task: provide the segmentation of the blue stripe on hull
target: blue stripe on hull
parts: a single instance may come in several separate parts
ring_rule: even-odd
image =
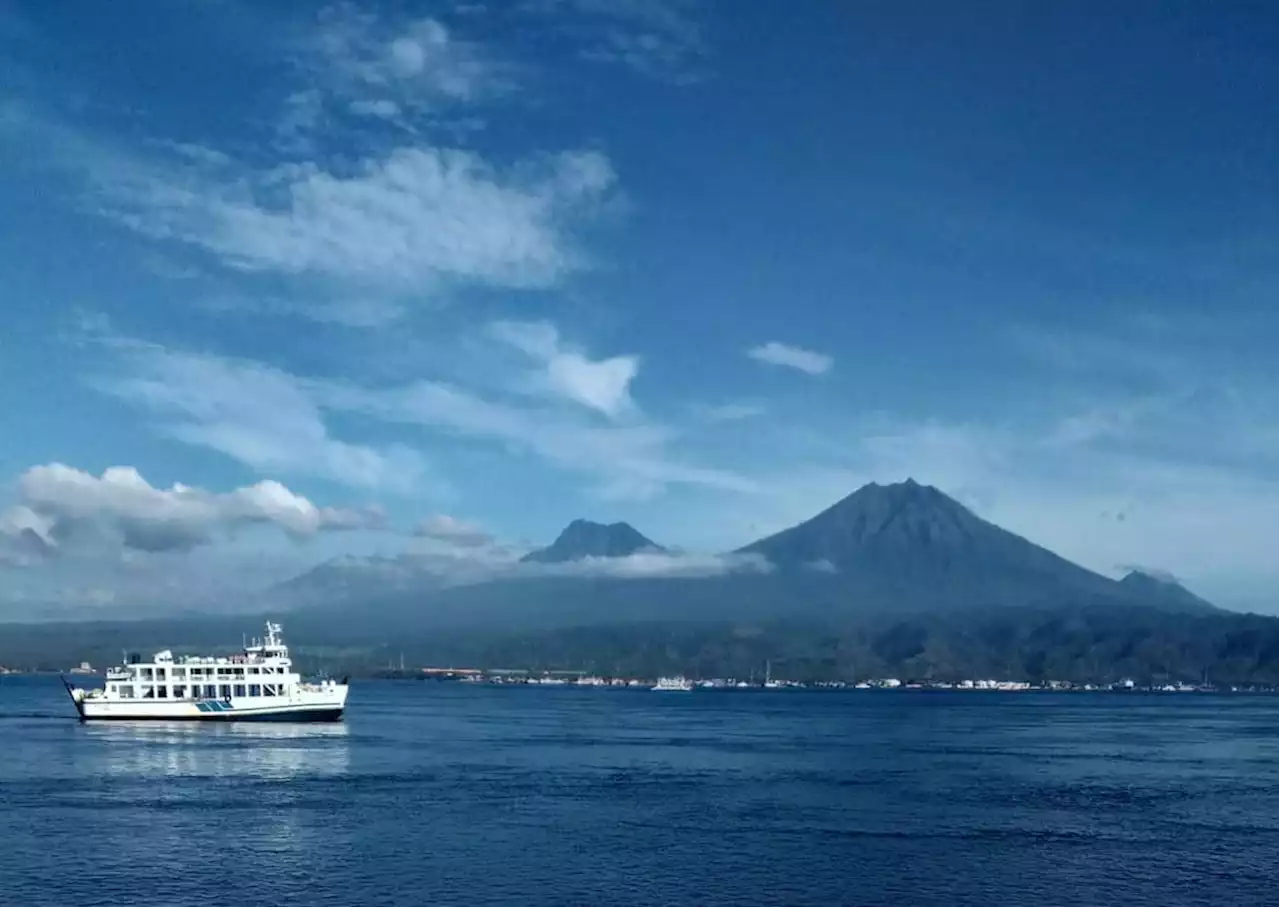
[[[332,708],[270,713],[263,714],[226,712],[217,715],[201,716],[200,720],[279,722],[329,722],[341,720],[343,712],[343,708]]]

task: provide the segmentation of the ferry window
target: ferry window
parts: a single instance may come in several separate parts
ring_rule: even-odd
[[[206,698],[215,698],[217,694],[216,691],[216,687],[213,685],[205,685],[204,689],[205,693],[204,694]]]
[[[168,698],[168,687],[164,685],[160,685],[156,687],[156,698]]]
[[[149,685],[144,685],[142,688],[142,694],[141,698],[146,699],[154,698],[155,694],[155,688]]]
[[[244,668],[235,668],[233,671],[233,675],[238,678],[244,676]]]
[[[256,697],[261,696],[262,692],[261,686],[257,684],[250,684],[248,687],[248,695],[251,697]]]
[[[184,679],[186,675],[186,671],[185,668],[179,667],[175,667],[171,669],[171,675],[173,679]]]
[[[174,685],[173,690],[173,698],[179,699],[182,698],[186,698],[186,691],[187,689],[185,685]]]
[[[246,694],[246,690],[245,685],[241,684],[236,684],[233,688],[233,695],[236,697],[244,697]]]
[[[218,694],[220,698],[229,698],[231,694],[231,689],[230,685],[224,685],[219,685],[219,692]]]
[[[130,699],[134,697],[134,687],[131,685],[122,685],[118,688],[120,697],[123,698]]]
[[[166,668],[157,668],[155,671],[155,680],[164,680],[166,673]]]
[[[255,675],[259,674],[259,669],[256,667],[250,667],[247,672],[251,675]]]
[[[141,678],[144,680],[149,680],[153,679],[153,672],[151,668],[141,668]]]

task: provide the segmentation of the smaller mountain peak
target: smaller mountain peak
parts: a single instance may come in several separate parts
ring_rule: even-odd
[[[1200,612],[1216,610],[1212,604],[1191,592],[1174,576],[1166,571],[1132,567],[1117,583],[1132,600],[1170,610]]]
[[[1155,570],[1135,567],[1130,569],[1118,582],[1131,586],[1143,586],[1155,584],[1159,585],[1183,587],[1181,582],[1173,575],[1165,571]]]
[[[844,502],[897,501],[911,501],[932,502],[938,505],[944,505],[950,502],[954,503],[953,499],[932,485],[924,484],[910,476],[902,481],[884,484],[873,481],[865,484],[846,497]]]
[[[857,491],[906,492],[911,491],[937,491],[936,487],[920,482],[913,477],[909,476],[904,479],[896,482],[880,483],[876,481],[869,482],[860,487]]]
[[[574,520],[564,529],[550,546],[530,552],[521,560],[538,563],[556,563],[578,560],[588,557],[623,557],[645,550],[664,550],[625,522],[605,524],[579,518]]]

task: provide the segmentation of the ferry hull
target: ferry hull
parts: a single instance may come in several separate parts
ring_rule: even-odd
[[[187,714],[80,714],[80,721],[87,722],[115,721],[122,722],[153,721],[173,722],[177,721],[236,722],[281,722],[298,723],[335,722],[343,720],[344,707],[295,709],[257,713],[249,712],[234,712]]]
[[[215,708],[201,708],[212,703],[167,703],[158,708],[140,707],[136,704],[77,702],[77,710],[82,721],[212,721],[332,722],[342,720],[345,704],[326,704],[294,705],[259,708],[234,708],[218,702]]]
[[[224,700],[115,700],[91,696],[63,681],[81,721],[222,721],[329,722],[342,720],[348,689],[345,685],[332,686],[322,691],[310,691],[294,697],[272,697],[273,701],[259,697]]]

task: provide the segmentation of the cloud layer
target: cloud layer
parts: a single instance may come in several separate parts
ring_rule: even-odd
[[[403,446],[378,447],[341,441],[331,435],[320,409],[303,381],[265,364],[168,349],[157,345],[108,337],[104,344],[114,354],[107,373],[94,378],[95,388],[139,406],[155,417],[158,431],[189,444],[214,449],[259,471],[314,475],[360,487],[402,489],[413,485],[426,468],[421,455]]]
[[[772,568],[768,560],[756,555],[663,552],[637,552],[623,557],[589,557],[574,561],[555,564],[520,564],[518,574],[530,576],[550,575],[557,576],[601,577],[624,579],[673,578],[677,577],[696,578],[719,576],[731,573],[768,573]]]
[[[33,533],[50,553],[90,534],[116,540],[126,548],[150,552],[184,550],[210,542],[218,535],[255,525],[272,525],[297,539],[327,531],[381,528],[385,520],[379,510],[320,507],[275,481],[268,480],[224,493],[214,493],[176,483],[169,490],[152,487],[132,466],[109,467],[100,477],[56,462],[28,469],[17,481],[19,502],[0,515],[0,533],[11,539],[28,540]]]
[[[613,202],[618,181],[611,159],[599,150],[580,147],[536,148],[514,153],[468,147],[467,134],[481,128],[484,105],[515,90],[514,68],[499,63],[434,19],[395,20],[341,3],[327,10],[291,44],[296,89],[283,96],[274,140],[259,136],[238,146],[217,147],[161,138],[130,144],[83,132],[25,107],[5,111],[0,121],[39,151],[41,166],[54,165],[84,177],[88,208],[184,257],[189,264],[162,267],[170,274],[201,275],[236,285],[249,300],[276,298],[278,305],[244,305],[346,325],[384,324],[407,306],[457,299],[467,289],[546,290],[593,263],[585,238],[586,227]]]
[[[258,362],[230,359],[117,338],[101,340],[109,362],[93,385],[150,413],[159,432],[187,443],[216,450],[261,472],[320,476],[361,488],[411,489],[427,480],[438,494],[447,491],[420,454],[405,446],[354,444],[333,436],[325,414],[357,415],[400,428],[425,428],[446,437],[477,440],[532,454],[553,467],[593,478],[601,495],[615,499],[651,497],[673,484],[736,491],[755,491],[755,484],[739,474],[686,461],[672,452],[677,433],[665,426],[641,419],[600,421],[600,413],[616,417],[635,412],[626,387],[637,361],[626,356],[602,361],[563,347],[553,326],[509,323],[497,332],[541,365],[532,375],[518,370],[493,383],[515,389],[511,394],[490,396],[447,382],[431,379],[396,385],[364,386],[353,382],[298,376]],[[542,402],[530,403],[530,392]]]
[[[181,242],[206,250],[231,269],[334,279],[358,286],[395,292],[440,289],[461,283],[511,288],[547,287],[583,263],[565,228],[577,216],[591,213],[615,180],[609,161],[596,152],[567,152],[543,157],[504,171],[469,151],[423,146],[395,148],[384,155],[364,159],[350,173],[336,173],[314,161],[257,172],[239,169],[220,179],[216,169],[196,176],[189,171],[155,169],[124,180],[119,172],[102,172],[100,189],[124,223],[154,238]]]

